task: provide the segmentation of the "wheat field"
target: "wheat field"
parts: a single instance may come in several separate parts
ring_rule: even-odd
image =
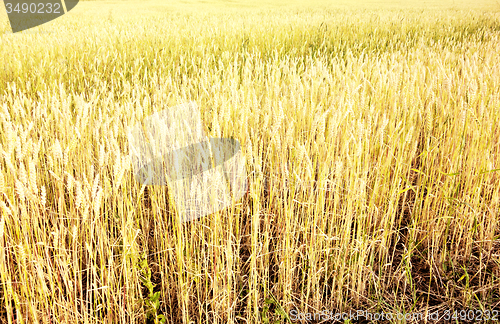
[[[493,1],[431,1],[414,3],[394,1],[334,1],[290,2],[196,1],[161,2],[157,1],[84,1],[62,18],[24,32],[11,34],[5,11],[0,10],[0,323],[330,323],[333,318],[315,317],[321,312],[369,311],[373,313],[429,314],[463,310],[492,315],[482,322],[492,322],[500,307],[500,5]],[[134,179],[125,129],[156,112],[191,100],[199,105],[206,134],[215,137],[232,137],[240,141],[246,160],[249,187],[245,197],[226,209],[189,222],[179,222],[166,186],[143,186]],[[393,323],[432,322],[415,316],[385,321]],[[457,316],[453,323],[475,322]]]

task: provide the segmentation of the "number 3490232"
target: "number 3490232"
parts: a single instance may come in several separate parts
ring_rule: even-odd
[[[25,14],[63,14],[62,9],[60,3],[17,3],[14,5],[13,3],[5,2],[6,9],[8,14],[14,13]]]
[[[491,312],[488,310],[483,311],[481,310],[473,310],[469,309],[469,310],[452,311],[448,310],[444,311],[443,319],[447,321],[452,320],[460,320],[464,321],[466,320],[478,322],[486,320],[487,321],[499,321],[500,317],[499,316],[499,310],[492,310]]]

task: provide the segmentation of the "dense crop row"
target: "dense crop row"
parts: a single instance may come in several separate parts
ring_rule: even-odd
[[[167,15],[113,15],[112,11],[67,16],[39,29],[47,34],[0,35],[0,319],[25,323],[45,322],[68,323],[144,323],[146,317],[159,321],[163,314],[169,323],[229,323],[285,321],[289,311],[369,309],[381,311],[429,311],[437,309],[492,309],[499,307],[500,117],[500,25],[497,13],[473,11],[330,11],[300,10],[243,13],[223,10],[211,14],[172,12]],[[198,102],[209,136],[232,136],[240,141],[247,160],[250,187],[246,196],[231,208],[185,224],[178,221],[166,187],[142,187],[133,178],[125,130],[153,112],[191,100]],[[85,10],[97,9],[83,2]]]

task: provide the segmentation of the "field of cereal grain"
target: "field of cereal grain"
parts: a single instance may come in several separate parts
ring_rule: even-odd
[[[12,34],[2,3],[0,11],[0,323],[306,323],[333,322],[330,313],[363,310],[373,313],[414,314],[406,320],[394,316],[390,323],[422,323],[432,312],[475,310],[492,322],[500,307],[500,4],[494,1],[325,1],[261,1],[176,1],[165,3],[158,1],[81,1],[73,11],[53,21],[21,33]],[[198,103],[207,135],[237,138],[245,155],[249,188],[244,197],[229,208],[189,222],[179,222],[166,186],[141,186],[134,178],[125,130],[155,112],[189,101]],[[456,315],[456,322],[478,321]]]

